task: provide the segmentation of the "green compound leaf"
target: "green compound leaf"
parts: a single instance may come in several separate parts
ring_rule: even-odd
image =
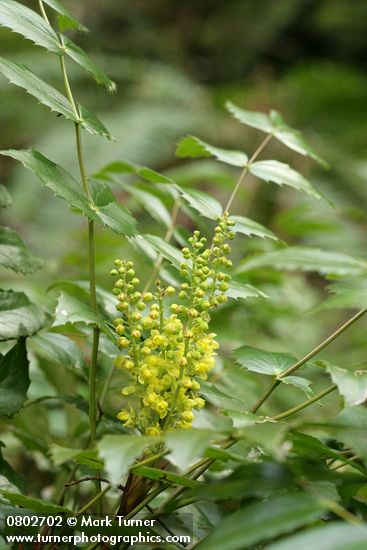
[[[43,0],[44,4],[46,4],[52,8],[58,15],[58,21],[60,30],[63,31],[69,29],[76,29],[82,32],[87,32],[88,28],[84,26],[84,25],[74,18],[72,14],[57,0]]]
[[[297,246],[287,248],[263,254],[252,258],[245,262],[239,267],[238,272],[242,272],[255,269],[266,267],[289,270],[314,271],[324,275],[347,276],[356,275],[367,272],[367,262],[342,253],[325,251],[315,248],[310,248]]]
[[[327,288],[328,292],[334,295],[326,299],[317,309],[319,310],[335,308],[363,308],[367,307],[367,282],[365,277],[354,277],[349,279],[346,279],[340,282],[331,284]]]
[[[283,378],[281,378],[281,382],[290,385],[294,386],[299,389],[308,397],[314,396],[314,392],[310,386],[313,382],[303,377],[290,375],[292,376],[287,376]]]
[[[287,125],[281,115],[277,111],[273,110],[270,113],[269,117],[273,126],[273,136],[289,148],[303,155],[309,156],[318,162],[323,168],[328,168],[328,165],[304,139],[299,131],[292,128]]]
[[[112,483],[116,484],[120,482],[122,477],[128,472],[130,467],[134,464],[135,460],[141,458],[146,447],[152,443],[158,443],[160,439],[146,436],[132,435],[105,435],[98,444],[99,455],[104,461],[107,474]]]
[[[20,494],[2,490],[0,488],[0,493],[2,497],[14,505],[31,510],[41,515],[55,515],[63,513],[70,515],[72,514],[72,511],[65,507],[50,503],[49,503],[43,499],[38,499],[25,496]]]
[[[246,409],[246,404],[239,399],[231,395],[226,394],[225,392],[218,388],[215,384],[201,380],[200,383],[201,388],[200,393],[203,397],[215,406],[219,408],[238,410],[242,411]]]
[[[356,370],[352,371],[336,366],[328,364],[327,369],[334,384],[336,384],[339,392],[343,397],[347,405],[353,406],[364,403],[367,399],[367,370]]]
[[[97,325],[106,336],[114,343],[116,343],[116,338],[114,333],[113,333],[102,319],[102,316],[96,315],[91,308],[90,304],[64,291],[60,291],[60,294],[58,298],[53,326],[63,326],[69,324],[73,324],[82,323],[88,325]]]
[[[294,170],[288,165],[274,160],[266,160],[252,163],[249,169],[252,174],[261,179],[268,182],[272,182],[281,186],[286,185],[319,199],[322,197],[313,186],[300,174]]]
[[[314,150],[304,139],[299,131],[292,128],[287,125],[280,114],[276,111],[271,111],[269,115],[262,113],[243,110],[231,102],[226,102],[226,109],[238,120],[245,125],[255,128],[272,135],[275,138],[291,149],[303,155],[309,156],[315,160],[325,168],[329,166]]]
[[[9,228],[0,226],[0,265],[12,270],[17,273],[21,273],[26,274],[31,273],[41,267],[42,262],[33,256],[26,247],[23,241],[14,230]]]
[[[137,237],[141,240],[142,239],[150,244],[155,250],[173,265],[178,269],[180,265],[184,260],[181,251],[161,238],[157,236],[153,235],[145,235]]]
[[[7,27],[26,38],[54,53],[58,55],[66,54],[89,73],[95,80],[99,84],[103,84],[110,93],[116,90],[115,84],[94,61],[92,61],[85,51],[75,44],[68,38],[61,35],[62,42],[63,46],[61,46],[58,36],[51,26],[42,17],[32,10],[21,4],[12,0],[0,0],[0,25]],[[54,10],[56,5],[64,10],[63,21],[66,22],[65,15],[66,11],[61,6],[58,2],[52,2]],[[69,15],[69,24],[71,20]]]
[[[191,207],[202,216],[215,220],[221,216],[223,212],[221,204],[213,197],[206,193],[196,189],[188,188],[183,188],[176,185],[176,187],[185,201]]]
[[[187,478],[166,470],[161,470],[157,468],[153,468],[148,466],[142,466],[133,469],[135,474],[146,478],[163,482],[171,483],[175,485],[179,485],[183,487],[192,488],[195,488],[203,486],[200,482]]]
[[[61,334],[49,332],[41,332],[30,339],[30,343],[35,350],[37,354],[48,359],[51,359],[63,367],[69,370],[80,369],[84,369],[84,358],[81,349],[69,338]]]
[[[88,132],[93,135],[99,135],[105,137],[111,141],[115,141],[115,139],[106,127],[98,118],[95,114],[83,106],[79,104],[79,109],[81,117],[80,125]]]
[[[3,208],[7,208],[11,206],[12,205],[12,201],[11,197],[9,193],[4,185],[0,184],[0,207]]]
[[[13,469],[9,464],[4,458],[2,454],[2,447],[6,446],[0,441],[0,475],[7,479],[9,483],[16,487],[21,491],[25,491],[25,477],[19,474],[15,471]]]
[[[268,418],[254,414],[245,410],[246,407],[242,407],[242,410],[232,409],[226,409],[224,412],[225,416],[231,419],[232,424],[235,429],[242,430],[251,426],[268,422]],[[275,427],[277,430],[280,424],[272,423],[272,427]]]
[[[27,392],[30,384],[30,380],[28,371],[29,367],[25,343],[25,338],[21,338],[14,347],[10,349],[6,355],[0,355],[0,416],[4,416],[11,417],[21,409],[26,398]]]
[[[98,118],[91,112],[81,105],[80,108],[81,119],[76,115],[70,104],[64,96],[54,88],[42,80],[24,65],[15,63],[0,57],[0,71],[11,83],[24,89],[30,94],[36,98],[44,105],[48,107],[53,111],[62,114],[66,118],[80,124],[85,130],[94,135],[100,135],[111,140],[113,139],[112,135]]]
[[[178,157],[185,158],[209,157],[213,156],[218,160],[226,164],[241,167],[246,166],[248,159],[247,155],[242,152],[224,149],[213,146],[194,136],[187,136],[180,141],[176,150],[176,154]]]
[[[30,149],[28,150],[18,150],[0,151],[0,154],[11,157],[19,161],[36,175],[46,187],[50,188],[56,195],[64,199],[70,207],[75,208],[91,219],[103,226],[107,226],[117,233],[125,235],[134,235],[136,228],[136,222],[128,210],[117,203],[114,196],[106,183],[92,183],[91,188],[95,203],[95,208],[91,207],[80,185],[73,176],[60,166],[45,157],[37,151]]]
[[[130,236],[136,234],[136,221],[128,210],[117,202],[110,188],[106,183],[100,182],[91,182],[90,186],[93,199],[96,209],[95,213],[97,217],[96,221],[101,225],[103,225],[109,228],[116,233]]]
[[[229,100],[225,105],[228,111],[238,120],[242,123],[248,126],[258,129],[267,133],[272,133],[273,126],[267,115],[261,112],[247,111],[240,108],[231,102]]]
[[[269,299],[269,296],[259,289],[249,284],[231,280],[229,283],[229,288],[226,293],[228,298],[235,299],[241,299],[258,298]]]
[[[132,162],[125,160],[120,161],[115,161],[110,163],[105,166],[94,175],[97,178],[108,178],[110,174],[135,174],[152,183],[161,184],[174,184],[175,182],[170,178],[150,168],[144,166],[138,165]]]
[[[275,422],[266,418],[259,422],[253,422],[248,418],[248,413],[243,413],[243,419],[239,419],[241,414],[237,412],[232,418],[238,427],[238,435],[249,441],[254,448],[260,448],[260,450],[279,461],[283,461],[288,451],[287,443],[284,447],[286,434],[289,428],[286,423]],[[244,425],[240,427],[241,423]]]
[[[239,364],[240,364],[248,370],[266,375],[277,376],[284,371],[296,363],[297,359],[293,356],[289,354],[283,353],[269,352],[248,346],[243,346],[236,349],[234,353],[234,356]]]
[[[42,80],[23,64],[18,64],[10,61],[0,56],[0,72],[12,83],[24,89],[53,111],[62,114],[68,119],[75,121],[77,120],[76,116],[69,103],[63,95],[54,88]]]
[[[0,0],[0,25],[6,27],[39,45],[56,54],[61,55],[62,53],[56,32],[52,28],[42,17],[32,10],[21,4],[12,0]]]
[[[168,210],[164,204],[156,195],[141,187],[139,185],[127,184],[120,182],[119,183],[123,188],[125,190],[132,195],[135,199],[148,213],[160,223],[162,223],[167,227],[169,227],[171,223],[171,216]]]
[[[166,444],[170,451],[170,455],[167,455],[167,459],[181,470],[185,470],[189,466],[198,459],[201,458],[206,448],[213,439],[220,437],[220,434],[209,430],[193,428],[189,430],[183,430],[170,432],[165,437]]]
[[[256,544],[294,530],[301,526],[309,524],[321,517],[326,511],[323,505],[310,495],[300,492],[295,494],[291,494],[274,497],[267,501],[249,505],[240,509],[224,518],[221,522],[198,547],[202,550],[240,550],[252,547]]]
[[[44,321],[44,317],[36,305],[32,304],[24,293],[10,291],[0,290],[0,341],[16,339],[34,334],[42,327]]]
[[[277,241],[278,239],[276,235],[269,229],[262,225],[248,218],[241,216],[231,216],[231,220],[235,221],[235,226],[231,227],[234,232],[243,234],[247,236],[254,236],[262,238],[266,238]]]
[[[55,466],[60,466],[65,463],[71,461],[75,461],[80,464],[84,464],[89,466],[95,469],[100,470],[103,468],[103,464],[98,458],[96,450],[83,450],[63,447],[56,444],[52,444],[49,449],[51,454],[52,460]]]
[[[116,85],[106,74],[88,55],[83,49],[78,46],[67,37],[63,36],[62,38],[63,44],[63,51],[72,59],[90,74],[98,84],[104,85],[108,92],[112,93],[116,91]]]
[[[267,550],[284,550],[305,549],[312,548],[312,550],[365,550],[367,547],[367,527],[362,525],[352,525],[345,522],[339,522],[333,521],[318,527],[311,528],[304,532],[299,533],[283,539],[267,546]]]

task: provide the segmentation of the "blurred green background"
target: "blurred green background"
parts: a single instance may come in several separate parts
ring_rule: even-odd
[[[173,156],[178,138],[191,132],[216,145],[242,149],[251,154],[263,138],[257,131],[245,128],[229,117],[222,105],[228,98],[247,110],[269,111],[272,107],[280,111],[289,124],[302,130],[309,141],[331,165],[329,172],[273,142],[262,156],[287,162],[307,176],[328,200],[318,201],[301,196],[293,190],[259,183],[249,178],[235,205],[236,213],[248,216],[270,227],[285,242],[344,252],[365,258],[367,186],[366,138],[367,124],[367,3],[363,0],[208,0],[179,2],[175,0],[81,0],[64,2],[92,32],[73,36],[118,84],[117,94],[108,95],[71,62],[68,66],[76,98],[98,114],[118,140],[114,143],[84,136],[90,174],[112,160],[129,159],[168,173],[184,184],[198,186],[224,202],[238,173],[212,161],[182,162]],[[325,297],[325,280],[317,274],[267,272],[250,273],[249,280],[267,292],[273,300],[227,305],[213,321],[227,359],[232,349],[243,343],[275,350],[288,350],[300,356],[316,344],[350,313],[342,310],[311,313]],[[27,279],[1,271],[3,287],[23,290],[37,302],[49,307],[53,296],[44,290],[59,279],[87,279],[86,236],[84,221],[11,160],[1,158],[0,180],[8,185],[14,204],[6,213],[6,224],[18,230],[31,249],[46,260],[44,269]],[[1,149],[34,147],[77,175],[72,126],[0,77]],[[1,55],[24,63],[61,90],[57,59],[5,29],[0,30]],[[99,229],[97,237],[97,273],[100,286],[110,288],[109,271],[115,256],[132,256],[148,279],[150,267],[123,238]],[[328,351],[328,358],[353,367],[367,362],[364,325],[356,327]],[[163,235],[164,229],[120,187],[115,189],[120,201],[132,209],[139,219],[140,231]],[[235,262],[252,253],[278,247],[273,241],[237,238],[234,253]],[[272,403],[300,401],[286,390],[278,392]],[[255,379],[243,390],[245,400],[253,400],[252,392],[257,392]],[[226,383],[239,393],[235,371]],[[190,220],[182,215],[179,222],[191,229]],[[35,398],[41,386],[32,385]],[[198,222],[205,230],[206,222],[198,217]],[[26,3],[36,9],[36,2]]]

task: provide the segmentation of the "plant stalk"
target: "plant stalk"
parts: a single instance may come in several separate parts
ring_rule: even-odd
[[[99,502],[108,491],[112,488],[111,485],[108,485],[94,497],[78,511],[74,514],[77,518],[79,517],[85,512],[89,509],[95,504]]]
[[[90,434],[90,446],[94,448],[97,438],[97,401],[96,388],[97,366],[100,330],[97,326],[93,326],[93,334],[91,364],[89,374],[89,412]],[[95,261],[94,221],[88,219],[88,258],[90,299],[92,310],[98,315],[96,288]],[[95,208],[92,196],[90,191],[84,158],[82,144],[80,123],[75,122],[75,137],[78,162],[82,185],[84,191],[92,208]],[[81,118],[72,91],[68,77],[65,61],[64,54],[60,54],[60,64],[62,77],[67,97],[74,111],[77,121]],[[44,19],[49,22],[42,0],[39,0],[39,8]],[[96,481],[96,488],[101,494],[101,485],[100,481]],[[98,510],[101,514],[102,510],[101,501],[98,498]],[[62,37],[58,35],[60,46],[64,47]]]
[[[164,240],[165,242],[169,243],[173,235],[177,218],[180,208],[181,200],[177,199],[174,204],[172,209],[171,216],[171,221],[170,225],[167,230]],[[156,279],[161,265],[163,260],[163,255],[159,254],[154,265],[152,274],[150,278],[147,282],[143,290],[143,293],[148,291]]]
[[[325,396],[337,389],[337,385],[333,384],[335,385],[330,386],[321,392],[310,398],[306,400],[298,405],[279,414],[272,417],[272,420],[278,421],[288,417],[306,408]]]
[[[367,308],[361,310],[340,327],[320,344],[309,353],[289,368],[281,373],[273,380],[268,388],[251,410],[252,413],[256,413],[271,394],[280,383],[282,378],[288,376],[307,363],[307,362],[318,354],[341,335],[345,331],[351,326],[367,312]]]
[[[254,162],[266,146],[272,137],[272,134],[268,134],[253,154],[244,168],[233,190],[224,210],[225,211],[229,211],[231,206],[238,191],[248,173],[251,163]]]

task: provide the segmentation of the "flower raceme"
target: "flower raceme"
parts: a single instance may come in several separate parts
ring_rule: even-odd
[[[210,311],[227,300],[226,292],[229,287],[230,275],[225,271],[233,265],[228,258],[231,250],[227,241],[233,239],[234,234],[231,228],[234,224],[227,213],[218,219],[211,247],[207,247],[205,238],[196,230],[188,241],[189,246],[182,249],[183,261],[180,266],[180,272],[185,281],[180,286],[179,290],[171,286],[164,287],[160,281],[156,281],[156,291],[142,293],[139,289],[140,281],[136,276],[132,262],[117,259],[111,273],[116,279],[113,291],[118,300],[117,309],[121,315],[114,320],[115,331],[120,336],[118,341],[121,352],[114,360],[116,368],[125,370],[129,382],[121,391],[127,399],[127,408],[122,409],[118,415],[124,426],[138,429],[142,434],[159,435],[163,432],[177,428],[191,428],[194,417],[193,410],[203,408],[206,402],[199,396],[200,386],[199,380],[206,380],[215,363],[215,351],[219,346],[213,333],[209,332]],[[177,303],[170,303],[178,291]]]

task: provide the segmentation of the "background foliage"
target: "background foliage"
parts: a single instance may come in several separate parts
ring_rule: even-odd
[[[366,207],[366,180],[365,139],[367,86],[365,53],[367,37],[366,3],[361,1],[335,0],[234,1],[170,2],[84,0],[68,6],[93,32],[79,36],[79,42],[109,73],[118,86],[118,93],[110,96],[91,82],[75,64],[70,71],[77,95],[82,104],[93,105],[117,140],[114,144],[87,137],[85,141],[90,173],[119,157],[157,169],[184,185],[199,187],[223,202],[236,178],[236,172],[211,160],[183,161],[174,157],[176,141],[186,133],[194,134],[220,146],[252,152],[260,143],[259,133],[238,124],[225,113],[222,105],[227,98],[249,110],[266,111],[276,108],[290,124],[300,129],[332,167],[328,171],[272,141],[263,158],[276,158],[290,164],[304,174],[328,200],[316,201],[287,187],[267,186],[250,177],[235,205],[236,213],[264,224],[289,245],[313,247],[365,259]],[[284,245],[272,239],[236,239],[233,255],[236,266],[241,266],[244,258],[254,257],[254,266],[240,275],[270,296],[270,300],[251,300],[224,307],[213,323],[221,343],[223,363],[217,366],[218,385],[250,407],[266,385],[266,379],[233,365],[232,350],[245,345],[302,357],[350,315],[350,306],[363,305],[363,284],[355,299],[327,301],[328,306],[320,307],[328,295],[325,274],[336,273],[313,253],[308,270],[294,247],[292,257],[274,255],[256,265],[257,252],[283,251]],[[82,220],[36,182],[32,175],[4,156],[1,160],[0,175],[11,193],[14,205],[4,213],[4,222],[19,233],[35,254],[45,261],[43,269],[25,278],[2,269],[2,288],[16,288],[47,309],[54,304],[56,292],[44,290],[59,280],[86,280],[85,228]],[[77,360],[70,368],[80,368],[80,384],[75,388],[74,376],[65,373],[65,358],[35,354],[42,341],[32,343],[29,401],[45,396],[66,395],[66,403],[50,399],[45,417],[37,404],[17,414],[12,431],[6,419],[1,421],[4,454],[18,472],[28,471],[28,495],[46,497],[54,477],[46,467],[45,451],[52,442],[63,446],[67,440],[77,441],[87,422],[80,410],[85,393],[83,356],[75,349],[71,350]],[[33,147],[77,174],[76,160],[68,122],[50,115],[45,108],[1,78],[0,118],[2,123],[1,149]],[[16,62],[24,62],[53,85],[59,86],[57,66],[38,49],[5,29],[0,29],[1,54]],[[135,260],[138,271],[149,275],[150,264],[120,236],[103,230],[97,233],[97,282],[108,291],[111,284],[108,274],[113,259],[127,254]],[[319,357],[333,364],[354,369],[366,367],[365,327],[362,321]],[[138,218],[141,232],[161,234],[156,213],[127,192],[127,185],[114,188],[119,200],[128,206]],[[284,384],[264,406],[263,413],[276,414],[300,402],[301,392]],[[340,411],[342,401],[333,394],[322,401],[323,406],[306,409],[301,418],[320,421],[334,419]],[[121,380],[116,376],[106,401],[111,423],[119,407]],[[306,375],[314,380],[315,392],[325,384],[326,370],[311,366]],[[181,214],[180,221],[189,231],[193,228],[192,221]],[[35,448],[32,454],[20,446],[19,440],[28,446],[31,439]],[[275,453],[278,434],[272,434],[271,452]],[[102,368],[106,376],[110,365],[105,359]],[[198,427],[206,427],[205,415],[198,421]],[[205,219],[197,217],[199,227],[205,228]],[[243,499],[244,483],[237,489]],[[311,507],[310,515],[322,513]],[[356,502],[365,502],[365,492]],[[269,539],[281,533],[269,532]]]

